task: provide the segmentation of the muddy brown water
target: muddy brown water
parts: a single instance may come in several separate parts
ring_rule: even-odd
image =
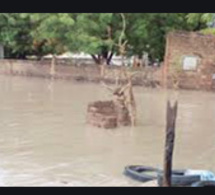
[[[0,98],[1,102],[0,113],[0,186],[7,186],[121,186],[139,186],[143,184],[122,175],[125,166],[137,164],[162,168],[163,158],[165,123],[166,100],[174,92],[157,89],[145,89],[137,86],[134,90],[138,108],[138,123],[136,128],[125,127],[112,130],[105,130],[89,126],[85,123],[87,105],[90,101],[110,99],[108,92],[98,84],[83,84],[70,81],[57,80],[52,82],[47,79],[5,76],[0,75]],[[179,105],[173,167],[178,168],[207,169],[215,172],[215,93],[195,91],[180,91],[178,95]]]

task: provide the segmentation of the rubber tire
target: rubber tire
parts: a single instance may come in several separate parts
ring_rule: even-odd
[[[197,181],[199,182],[195,182],[190,186],[193,187],[215,187],[215,181]]]
[[[193,183],[201,181],[200,180],[200,175],[184,175],[184,174],[186,170],[178,170],[174,171],[173,169],[171,179],[171,186],[175,187],[184,186],[191,186]],[[158,185],[161,186],[162,186],[163,177],[163,173],[164,172],[160,171],[158,173]]]
[[[137,180],[143,182],[149,181],[152,180],[157,179],[157,175],[156,177],[149,175],[147,175],[147,170],[148,171],[152,172],[156,172],[159,170],[157,169],[152,167],[148,167],[139,165],[129,165],[131,166],[126,166],[124,172],[125,175],[135,180]],[[145,172],[146,172],[146,173],[142,173]]]

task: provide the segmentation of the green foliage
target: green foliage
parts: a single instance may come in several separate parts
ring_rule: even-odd
[[[5,45],[8,57],[24,58],[27,55],[34,55],[41,56],[49,53],[58,54],[67,51],[80,51],[88,53],[92,55],[101,56],[107,60],[111,53],[119,54],[119,47],[117,46],[123,27],[122,15],[119,13],[32,13],[0,13],[0,41]],[[122,35],[122,43],[127,39],[128,43],[126,47],[127,55],[142,55],[143,52],[148,52],[152,60],[157,58],[162,60],[164,54],[165,40],[166,33],[173,30],[199,30],[205,28],[207,22],[211,20],[212,14],[204,13],[205,14],[185,13],[124,13],[126,27],[125,31]]]
[[[198,23],[199,21],[203,23],[206,23],[211,21],[213,16],[213,13],[189,13],[187,16],[188,23]]]
[[[34,22],[39,22],[35,29],[31,32],[32,36],[34,37],[34,41],[39,43],[43,43],[42,48],[43,54],[48,53],[59,54],[69,49],[67,47],[67,42],[68,40],[64,37],[66,37],[69,31],[71,31],[74,24],[74,21],[71,14],[65,13],[50,13],[52,14],[45,13],[47,14],[34,15],[37,17],[31,17],[31,21]]]
[[[200,27],[196,30],[199,30],[201,33],[206,34],[210,34],[215,35],[215,22],[214,24],[215,20],[215,14],[213,13],[190,13],[187,15],[187,19],[188,23],[193,24],[198,24],[198,27]]]
[[[22,58],[23,57],[27,54],[31,54],[32,52],[32,47],[31,49],[33,39],[30,33],[32,26],[33,25],[29,22],[29,18],[21,18],[19,13],[9,13],[11,14],[5,13],[1,13],[0,16],[0,42],[4,44],[8,53],[9,57],[18,57]]]
[[[94,54],[101,53],[104,48],[107,50],[111,50],[113,47],[116,30],[113,27],[111,30],[114,34],[112,38],[108,37],[108,27],[112,27],[113,25],[114,18],[114,14],[110,13],[101,13],[103,14],[95,13],[81,13],[83,14],[78,14],[75,21],[75,30],[67,34],[67,39],[72,41],[70,41],[69,49],[74,50],[83,51],[87,53]]]
[[[165,36],[167,32],[174,30],[192,30],[192,26],[186,22],[186,14],[182,13],[139,13],[135,14],[131,13],[132,14],[127,14],[128,22],[129,22],[127,31],[126,32],[130,45],[132,45],[132,49],[131,54],[137,54],[142,55],[142,51],[147,51],[152,59],[157,59],[162,60],[164,54],[165,40]]]
[[[207,34],[210,35],[215,35],[215,28],[207,28],[200,31],[200,32],[207,35]]]
[[[194,25],[195,29],[194,27],[194,30],[201,30],[207,28],[207,25],[212,21],[214,14],[210,13],[191,13],[187,14],[187,20],[188,24]]]
[[[27,13],[12,13],[8,14],[2,13],[0,16],[0,41],[5,45],[6,49],[6,55],[13,58],[24,58],[28,55],[36,55],[41,56],[48,53],[60,53],[66,50],[66,41],[64,37],[74,23],[74,21],[71,16],[67,13],[51,13],[53,14],[45,13],[33,13],[35,14]]]

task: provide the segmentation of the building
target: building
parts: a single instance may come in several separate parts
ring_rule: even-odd
[[[163,83],[169,85],[170,72],[175,68],[180,70],[179,85],[180,88],[189,89],[196,89],[215,90],[215,35],[205,35],[200,33],[194,32],[172,32],[167,34],[166,41],[166,48],[164,60],[163,73]]]

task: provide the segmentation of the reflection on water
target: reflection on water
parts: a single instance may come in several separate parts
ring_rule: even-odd
[[[86,110],[87,104],[91,101],[110,98],[105,89],[98,85],[74,83],[70,81],[51,81],[47,79],[0,76],[0,98],[1,102],[0,117],[0,185],[13,186],[48,186],[52,185],[85,186],[127,186],[137,186],[142,184],[125,177],[122,173],[125,166],[131,164],[139,164],[157,167],[162,167],[165,123],[166,99],[169,93],[162,90],[144,89],[140,87],[135,88],[135,95],[138,107],[138,125],[134,128],[125,127],[113,130],[105,130],[92,127],[85,124]],[[181,91],[179,95],[179,109],[176,133],[176,141],[173,167],[178,168],[208,169],[215,172],[215,119],[215,94],[203,92]]]

